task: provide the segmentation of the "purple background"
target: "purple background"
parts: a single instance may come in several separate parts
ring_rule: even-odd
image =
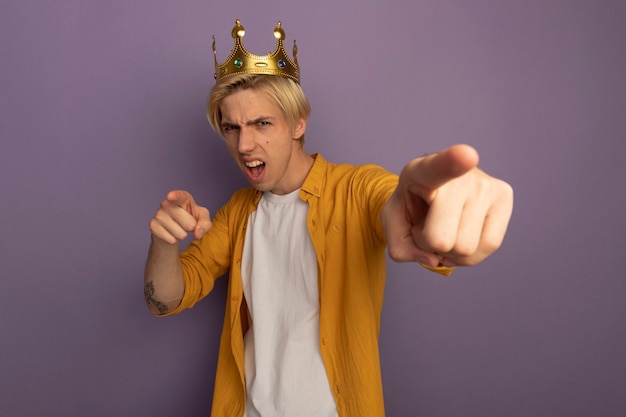
[[[141,0],[61,1],[4,0],[0,5],[0,415],[4,416],[208,416],[224,305],[225,278],[205,302],[179,316],[158,320],[143,305],[142,273],[149,240],[147,224],[168,189],[186,188],[214,212],[244,181],[204,118],[204,101],[213,82],[211,35],[216,34],[220,61],[232,47],[230,31],[237,16],[247,28],[246,46],[261,55],[273,48],[272,28],[281,18],[289,41],[297,38],[304,87],[313,105],[306,148],[337,162],[378,163],[397,173],[410,158],[458,143],[470,143],[480,151],[482,168],[510,182],[516,190],[516,208],[502,251],[479,266],[460,270],[448,279],[439,278],[412,264],[390,264],[380,340],[388,416],[626,416],[626,267],[624,263],[626,119],[626,3],[620,0],[440,1],[391,0],[242,1],[232,2]]]

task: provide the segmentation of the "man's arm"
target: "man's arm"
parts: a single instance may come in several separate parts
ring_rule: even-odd
[[[513,206],[513,191],[510,185],[503,181],[488,175],[478,168],[478,153],[472,147],[465,145],[456,145],[441,152],[414,159],[405,166],[400,175],[398,186],[383,208],[381,218],[387,239],[390,257],[397,262],[416,261],[432,267],[443,264],[447,266],[476,265],[500,247],[507,229]]]
[[[177,307],[183,298],[185,287],[183,274],[179,257],[179,242],[187,237],[188,233],[193,232],[195,238],[198,239],[211,228],[210,212],[205,208],[197,205],[190,194],[184,191],[176,190],[169,193],[152,219],[149,225],[152,236],[152,240],[145,269],[144,280],[144,295],[146,303],[151,312],[156,315],[163,315]]]

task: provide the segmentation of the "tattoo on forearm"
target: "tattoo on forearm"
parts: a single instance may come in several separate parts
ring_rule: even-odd
[[[148,305],[152,305],[158,310],[160,314],[164,314],[169,310],[167,305],[164,304],[154,298],[155,289],[152,280],[151,282],[146,283],[144,289],[144,294],[145,300]]]

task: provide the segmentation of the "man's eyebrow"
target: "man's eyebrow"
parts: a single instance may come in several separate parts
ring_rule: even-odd
[[[254,125],[260,122],[265,121],[273,121],[277,118],[270,116],[266,116],[262,115],[262,116],[257,117],[254,119],[244,122],[243,125],[248,126]],[[220,125],[223,127],[238,127],[241,125],[240,124],[228,121],[229,120],[223,120]]]
[[[245,125],[249,125],[248,126],[256,124],[263,121],[274,121],[275,119],[274,117],[268,116],[260,116],[256,118],[249,121],[245,122]]]
[[[227,121],[222,121],[220,124],[220,125],[222,128],[231,127],[236,127],[237,125],[231,122]]]

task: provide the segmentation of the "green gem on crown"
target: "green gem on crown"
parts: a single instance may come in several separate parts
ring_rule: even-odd
[[[237,68],[239,68],[243,65],[243,61],[239,59],[235,59],[234,64]]]

